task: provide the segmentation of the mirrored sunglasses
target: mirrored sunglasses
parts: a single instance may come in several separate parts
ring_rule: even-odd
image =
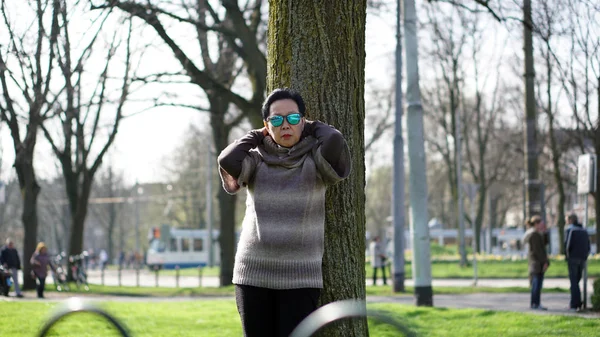
[[[284,116],[275,115],[267,118],[267,121],[274,127],[278,127],[282,125],[284,120]],[[285,118],[290,125],[296,125],[300,122],[302,117],[300,113],[293,113],[286,116],[285,117]]]

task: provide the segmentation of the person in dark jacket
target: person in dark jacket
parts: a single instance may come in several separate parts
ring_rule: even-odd
[[[566,230],[565,241],[565,253],[568,265],[568,269],[570,282],[570,299],[569,308],[574,311],[579,310],[582,305],[581,293],[580,290],[579,285],[588,256],[591,250],[591,247],[588,233],[578,221],[576,214],[571,214],[566,218],[568,226]]]
[[[15,290],[16,296],[20,298],[23,297],[19,284],[19,279],[18,272],[21,268],[21,264],[18,252],[15,248],[13,242],[10,238],[6,240],[6,244],[0,252],[0,263],[5,268],[11,272],[12,277]]]
[[[544,233],[545,231],[545,225],[540,216],[536,215],[526,222],[529,227],[522,240],[523,244],[528,244],[529,246],[528,258],[529,262],[529,269],[531,285],[531,293],[530,308],[536,310],[547,310],[546,307],[541,306],[541,292],[543,284],[544,275],[549,265],[549,261],[545,247]]]

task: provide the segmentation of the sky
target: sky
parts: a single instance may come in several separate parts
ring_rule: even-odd
[[[185,132],[190,124],[201,125],[208,124],[208,118],[205,113],[179,108],[157,108],[123,119],[114,144],[103,163],[109,163],[119,171],[123,172],[125,180],[129,185],[137,181],[141,183],[161,181],[165,179],[166,175],[163,163],[182,140]],[[386,74],[388,78],[379,78],[380,83],[393,81],[393,72],[390,78],[389,68],[394,64],[393,54],[395,46],[395,23],[392,15],[390,22],[385,22],[379,18],[368,17],[366,34],[367,46],[366,74]],[[48,143],[40,131],[35,157],[37,174],[41,178],[47,178],[57,175],[59,171]],[[2,147],[2,174],[0,179],[6,180],[10,177],[14,177],[14,172],[11,168],[14,157],[14,150],[9,131],[6,125],[0,125],[0,136]],[[174,63],[171,54],[165,53],[157,53],[153,55],[149,53],[146,57],[151,58],[154,63]]]
[[[104,161],[123,173],[126,184],[163,181],[168,178],[164,168],[164,163],[173,151],[183,141],[183,136],[191,123],[201,127],[208,124],[207,114],[187,109],[171,107],[152,109],[124,119],[121,124],[114,145]],[[395,31],[396,27],[395,6],[391,6],[388,11],[383,11],[374,16],[371,12],[367,15],[365,72],[367,81],[371,81],[381,88],[390,87],[394,81],[395,54],[396,42]],[[40,179],[56,176],[59,171],[48,143],[40,132],[36,153],[36,170]],[[15,156],[8,128],[3,124],[0,128],[0,136],[2,144],[2,173],[0,179],[5,180],[15,174],[10,168]],[[145,56],[150,62],[148,66],[159,64],[172,65],[177,68],[178,64],[174,62],[171,52],[161,52],[151,48]],[[383,155],[391,157],[391,146],[383,146]],[[189,95],[198,94],[190,91]],[[428,71],[422,68],[422,72]]]

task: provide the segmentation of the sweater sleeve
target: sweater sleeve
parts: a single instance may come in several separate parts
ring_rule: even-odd
[[[570,229],[568,229],[566,234],[565,243],[565,257],[568,258],[569,258],[571,237],[572,235],[572,230]]]
[[[30,264],[36,264],[37,260],[37,255],[39,254],[35,253],[34,253],[30,259]]]
[[[239,176],[236,178],[231,175],[226,171],[220,167],[219,172],[222,182],[224,190],[229,194],[235,194],[239,192],[242,187],[247,187],[254,175],[257,166],[259,161],[258,156],[255,151],[251,151],[244,159],[241,166],[241,170]]]
[[[255,165],[250,155],[250,151],[261,143],[264,138],[264,135],[261,130],[253,130],[248,133],[225,148],[220,154],[218,158],[219,172],[225,191],[230,194],[236,194],[242,186],[239,182],[241,177],[242,182],[247,184],[253,173]],[[242,172],[244,175],[242,178]]]
[[[343,136],[338,130],[331,126],[318,121],[307,122],[312,133],[317,139],[319,145],[314,155],[315,161],[320,172],[324,176],[324,180],[329,184],[334,184],[341,180],[347,178],[351,171],[351,158],[349,149],[346,141]]]

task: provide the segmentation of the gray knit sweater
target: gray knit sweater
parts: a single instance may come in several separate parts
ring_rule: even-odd
[[[246,210],[236,254],[233,279],[233,283],[274,289],[322,288],[322,261],[324,245],[325,196],[326,186],[333,184],[347,177],[350,172],[350,156],[346,141],[342,142],[342,148],[338,149],[341,154],[335,171],[320,153],[321,142],[312,136],[307,136],[290,149],[278,146],[270,137],[265,137],[259,146],[249,151],[243,161],[241,172],[237,180],[222,169],[220,170],[224,188],[229,193],[237,193],[241,187],[247,186]]]

